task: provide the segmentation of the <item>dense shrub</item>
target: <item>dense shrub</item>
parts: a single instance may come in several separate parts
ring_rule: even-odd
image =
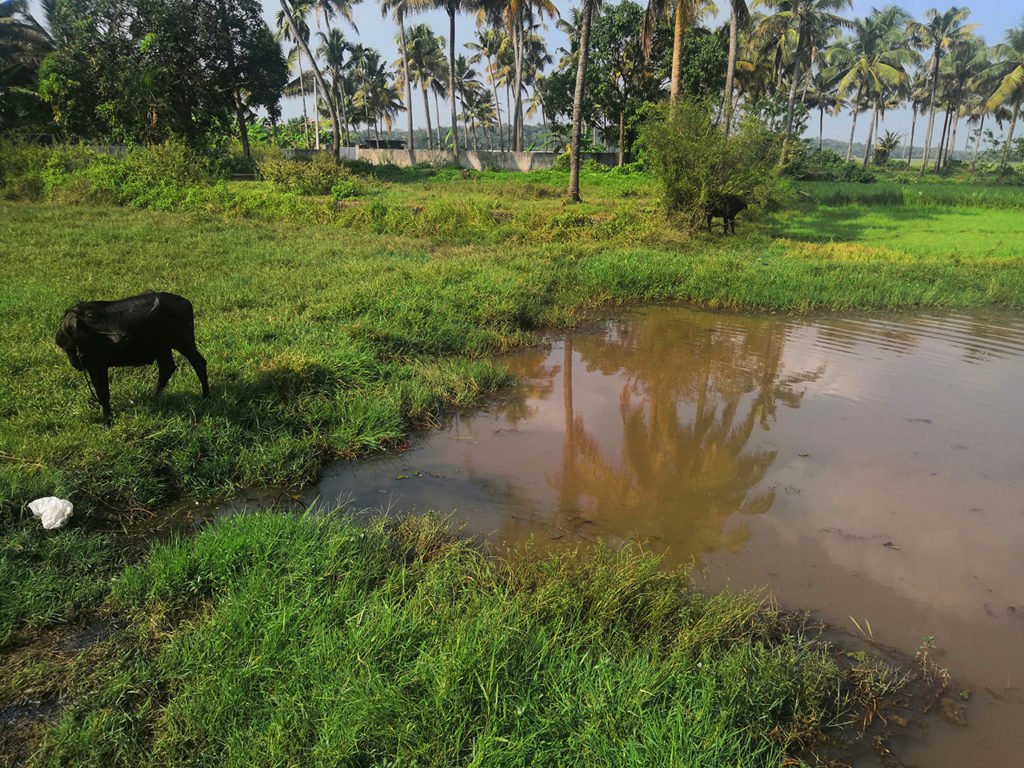
[[[351,181],[351,172],[343,165],[338,164],[329,152],[316,152],[310,160],[296,159],[288,159],[279,151],[275,152],[269,151],[259,160],[259,173],[262,178],[275,184],[282,189],[306,195],[330,195],[335,186],[343,181]]]
[[[777,184],[779,159],[782,148],[782,137],[756,118],[749,116],[743,118],[727,138],[713,119],[713,110],[709,103],[683,101],[664,111],[648,124],[641,137],[646,167],[661,183],[664,204],[670,213],[677,214],[696,223],[701,217],[710,196],[717,194],[736,194],[753,203],[764,203],[772,196]]]
[[[876,175],[855,162],[848,162],[837,153],[831,150],[824,150],[804,154],[796,158],[786,169],[786,174],[799,181],[831,181],[865,183],[872,183],[876,181]]]

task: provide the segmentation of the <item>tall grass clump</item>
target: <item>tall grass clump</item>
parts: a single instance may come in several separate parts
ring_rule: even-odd
[[[180,544],[161,546],[117,581],[109,608],[128,629],[110,642],[78,684],[72,702],[37,754],[37,765],[231,765],[752,766],[779,765],[821,739],[854,711],[849,682],[824,647],[807,641],[768,606],[749,597],[704,595],[691,586],[685,573],[662,571],[657,560],[633,550],[546,555],[527,550],[502,559],[489,557],[431,517],[359,526],[337,519],[264,513],[232,519]]]
[[[648,124],[640,138],[645,165],[660,184],[662,201],[667,210],[692,224],[698,224],[711,197],[722,194],[737,195],[750,202],[763,203],[770,199],[775,189],[779,173],[778,161],[782,146],[782,137],[752,116],[744,116],[727,138],[714,120],[712,105],[702,101],[682,101],[666,109]]]

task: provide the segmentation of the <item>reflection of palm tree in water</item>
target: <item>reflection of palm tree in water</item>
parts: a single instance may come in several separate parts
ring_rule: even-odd
[[[819,378],[824,369],[782,377],[786,328],[782,323],[742,318],[723,319],[695,313],[681,322],[677,313],[658,312],[613,329],[606,336],[579,337],[575,348],[588,369],[623,377],[619,408],[622,424],[621,447],[603,444],[585,428],[584,415],[573,408],[573,343],[566,341],[562,374],[565,426],[561,471],[548,474],[548,481],[558,492],[559,526],[584,537],[589,533],[633,535],[671,545],[676,555],[695,554],[715,548],[741,546],[749,535],[744,525],[726,530],[727,520],[736,513],[755,514],[769,510],[775,498],[771,490],[755,491],[776,456],[775,450],[746,450],[756,424],[767,428],[779,403],[798,408],[802,396],[793,386]]]

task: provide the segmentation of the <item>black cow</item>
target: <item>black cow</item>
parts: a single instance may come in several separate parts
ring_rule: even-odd
[[[200,380],[204,398],[209,396],[206,362],[195,345],[193,306],[189,301],[175,294],[150,292],[116,301],[80,302],[66,311],[56,335],[56,342],[65,352],[74,368],[88,373],[103,411],[104,423],[109,426],[112,418],[108,371],[109,367],[140,366],[157,362],[159,370],[157,393],[163,389],[176,369],[171,350],[178,350],[189,362]]]
[[[732,233],[735,234],[736,228],[736,218],[737,214],[748,207],[747,203],[742,197],[732,194],[711,195],[706,205],[706,214],[707,228],[711,232],[712,224],[712,219],[717,217],[723,219],[723,234],[727,234],[731,228]]]

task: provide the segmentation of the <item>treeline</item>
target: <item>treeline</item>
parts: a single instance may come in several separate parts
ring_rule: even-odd
[[[1024,97],[1024,20],[993,47],[978,35],[967,8],[931,9],[919,20],[895,4],[873,10],[865,18],[848,18],[849,0],[770,0],[755,14],[744,0],[729,0],[730,22],[716,30],[703,27],[711,6],[695,0],[650,0],[645,7],[627,0],[611,6],[585,0],[562,19],[551,0],[381,0],[381,15],[393,22],[400,58],[388,63],[380,52],[345,37],[352,25],[353,0],[282,0],[273,31],[263,22],[259,0],[45,0],[40,20],[29,14],[25,0],[0,0],[0,131],[56,133],[66,139],[148,144],[175,137],[197,146],[235,135],[247,155],[251,123],[264,114],[270,140],[309,146],[318,140],[309,128],[323,117],[335,151],[364,135],[372,141],[400,133],[412,148],[572,149],[574,170],[581,146],[616,146],[624,162],[654,103],[695,97],[719,103],[715,120],[726,135],[738,114],[750,115],[789,138],[803,134],[813,116],[821,126],[825,114],[851,113],[851,132],[845,155],[851,161],[855,140],[861,142],[865,167],[876,152],[922,156],[921,172],[944,167],[959,149],[975,157],[984,139],[1005,164],[1015,158],[1014,136]],[[905,153],[895,153],[902,137],[879,134],[886,111],[910,107],[914,121]],[[304,119],[281,131],[280,99],[287,94],[302,98]],[[419,11],[444,9],[450,22],[444,31],[414,21]],[[460,14],[474,15],[478,26],[474,40],[457,40],[455,21]],[[549,51],[543,30],[554,23],[568,35],[568,48]],[[421,116],[427,130],[413,131],[413,113]],[[542,125],[529,136],[527,119]]]

